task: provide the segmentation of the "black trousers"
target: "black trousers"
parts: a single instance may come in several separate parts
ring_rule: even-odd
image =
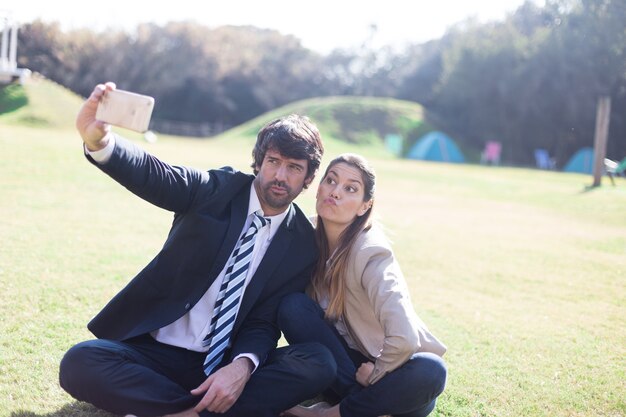
[[[180,412],[195,406],[202,398],[189,392],[207,379],[202,367],[206,354],[159,343],[148,334],[121,342],[99,339],[80,343],[71,348],[65,355],[60,364],[60,386],[76,399],[90,403],[101,409],[118,414],[134,414],[141,417],[149,417]],[[277,348],[253,374],[236,403],[226,413],[220,414],[203,411],[200,416],[249,417],[277,417],[280,413],[325,389],[335,379],[336,369],[335,361],[329,351],[322,344],[313,343],[294,347]]]

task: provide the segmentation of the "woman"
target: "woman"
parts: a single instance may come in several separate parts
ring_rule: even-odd
[[[317,213],[316,236],[320,251],[320,256],[308,295],[292,294],[284,298],[279,309],[279,325],[289,343],[320,342],[329,349],[337,362],[337,377],[330,388],[340,401],[335,407],[322,402],[311,407],[297,406],[285,412],[286,416],[362,417],[388,415],[412,417],[426,416],[434,409],[436,398],[444,390],[446,375],[445,364],[440,357],[447,349],[427,329],[423,322],[416,315],[410,300],[404,279],[387,240],[379,228],[372,226],[370,219],[374,200],[375,174],[362,157],[352,154],[344,154],[331,161],[318,188],[316,207]]]

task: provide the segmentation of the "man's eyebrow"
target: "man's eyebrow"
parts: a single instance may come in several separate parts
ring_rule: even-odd
[[[295,161],[291,161],[293,162],[289,162],[292,164],[298,166],[302,168],[306,168],[306,163],[299,162]]]

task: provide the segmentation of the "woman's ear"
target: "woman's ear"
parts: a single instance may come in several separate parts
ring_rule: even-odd
[[[373,203],[372,199],[368,201],[363,203],[363,204],[357,213],[357,217],[358,215],[359,217],[365,214],[371,207]]]

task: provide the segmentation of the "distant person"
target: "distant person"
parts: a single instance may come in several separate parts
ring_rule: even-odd
[[[334,361],[326,348],[318,343],[275,349],[280,334],[276,322],[277,307],[284,294],[305,290],[317,257],[313,227],[293,201],[312,181],[320,163],[323,147],[318,129],[305,117],[292,115],[273,121],[260,130],[253,152],[253,176],[228,167],[206,171],[167,164],[119,136],[109,133],[107,125],[95,119],[97,106],[105,91],[116,88],[111,82],[96,87],[79,112],[76,125],[83,140],[86,156],[91,162],[139,197],[174,213],[173,224],[162,249],[151,262],[120,291],[87,326],[98,339],[79,343],[67,352],[60,365],[60,384],[71,396],[113,413],[145,417],[169,415],[182,416],[275,416],[328,386],[335,376]],[[118,213],[112,213],[109,222],[114,223]]]
[[[317,216],[316,237],[320,251],[309,294],[292,294],[285,297],[279,310],[279,325],[289,343],[293,346],[301,343],[320,342],[331,351],[337,364],[337,376],[330,388],[340,402],[336,405],[321,403],[308,407],[297,406],[284,413],[289,416],[373,417],[387,415],[414,417],[426,416],[434,409],[436,400],[444,389],[447,371],[442,357],[447,348],[433,336],[417,316],[410,300],[406,283],[388,241],[378,226],[372,226],[370,218],[374,201],[375,174],[362,157],[345,153],[331,162],[318,188],[316,206]]]

